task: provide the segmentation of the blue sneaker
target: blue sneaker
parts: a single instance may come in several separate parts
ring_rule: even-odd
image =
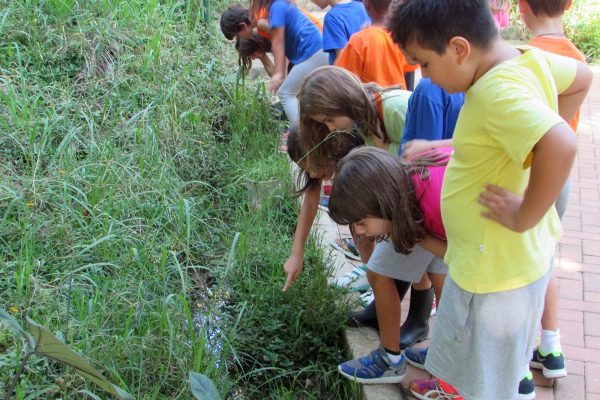
[[[564,357],[563,353],[558,351],[549,353],[544,355],[536,348],[533,353],[532,359],[529,364],[531,368],[538,369],[542,369],[543,376],[549,379],[565,377],[567,373],[565,366]]]
[[[413,347],[405,349],[404,354],[408,363],[413,366],[419,369],[425,370],[424,366],[427,354],[428,348],[420,348]]]
[[[535,399],[535,389],[532,372],[528,372],[526,376],[520,381],[518,391],[518,400],[528,400]]]
[[[339,365],[338,370],[341,374],[347,378],[363,384],[380,384],[399,383],[405,378],[405,359],[403,356],[397,364],[392,364],[388,358],[384,348],[380,346],[367,356],[353,360],[348,361]]]

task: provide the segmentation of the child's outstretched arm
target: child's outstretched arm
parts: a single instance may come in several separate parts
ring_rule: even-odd
[[[482,216],[491,219],[516,232],[523,232],[535,226],[555,202],[569,175],[576,155],[576,138],[569,126],[564,122],[556,125],[547,132],[534,147],[529,182],[523,198],[505,189],[495,185],[487,185],[485,191],[481,193],[479,202],[490,210],[482,212]]]
[[[321,185],[313,185],[305,192],[296,227],[291,253],[283,268],[286,275],[286,280],[283,289],[285,291],[296,281],[303,269],[304,249],[312,225],[317,213],[321,188]]]
[[[273,76],[274,70],[274,64],[266,53],[265,52],[261,58],[260,56],[260,60],[263,65],[263,66],[269,77]]]
[[[286,77],[286,68],[285,45],[285,34],[284,27],[271,29],[272,37],[272,52],[274,57],[275,63],[273,74],[268,84],[268,88],[274,95],[276,93]]]

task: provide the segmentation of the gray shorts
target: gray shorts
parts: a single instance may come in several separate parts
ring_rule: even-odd
[[[425,272],[439,274],[448,274],[448,268],[442,259],[436,256],[416,245],[410,255],[404,255],[395,251],[392,243],[388,241],[382,241],[377,244],[372,255],[368,261],[367,268],[376,273],[396,279],[411,282],[416,282],[420,281],[422,276]]]
[[[425,367],[431,374],[454,385],[465,399],[486,399],[511,400],[517,397],[518,386],[531,357],[537,330],[543,308],[545,292],[551,275],[552,267],[546,275],[529,285],[516,289],[484,294],[476,294],[462,290],[449,276],[445,280],[443,296],[438,305],[438,311],[426,360]]]

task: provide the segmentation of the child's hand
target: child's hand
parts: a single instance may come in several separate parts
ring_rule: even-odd
[[[433,148],[430,141],[421,139],[415,139],[405,143],[403,146],[402,159],[408,161],[414,159],[416,156],[425,151]]]
[[[303,267],[303,260],[295,256],[290,256],[284,265],[284,271],[286,275],[286,280],[283,289],[284,292],[296,281],[302,271]]]
[[[284,75],[279,72],[277,72],[272,75],[270,80],[268,84],[268,88],[270,92],[275,96],[277,92],[284,80]]]
[[[485,191],[480,194],[479,203],[490,209],[481,213],[482,216],[498,223],[507,228],[516,232],[523,232],[518,215],[523,198],[499,186],[488,184]]]

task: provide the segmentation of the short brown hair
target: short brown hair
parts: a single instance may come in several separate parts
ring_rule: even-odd
[[[221,30],[224,35],[228,40],[232,40],[236,36],[237,36],[240,30],[240,24],[244,23],[245,24],[250,25],[249,10],[239,4],[235,4],[228,7],[221,16],[220,25]]]
[[[567,5],[568,0],[526,0],[527,3],[535,16],[557,17],[563,14]]]

